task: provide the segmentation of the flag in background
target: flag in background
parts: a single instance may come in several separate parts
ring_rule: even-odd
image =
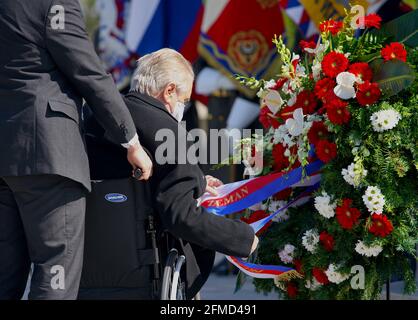
[[[198,50],[200,54],[210,66],[218,70],[231,78],[236,74],[259,78],[268,78],[273,76],[277,73],[278,67],[277,51],[272,41],[275,35],[281,35],[284,31],[282,12],[278,0],[217,0],[206,2]],[[250,98],[255,97],[255,92],[242,85],[236,80],[237,89]]]
[[[309,39],[318,34],[318,30],[315,24],[311,19],[303,4],[298,0],[280,0],[280,5],[289,17],[296,25],[301,33],[302,37],[305,39]]]
[[[119,90],[130,84],[131,75],[135,67],[136,60],[141,56],[165,47],[170,47],[182,53],[192,63],[197,57],[197,45],[203,13],[203,7],[202,0],[97,0],[95,5],[100,17],[98,37],[98,44],[99,54],[108,71],[112,74]]]

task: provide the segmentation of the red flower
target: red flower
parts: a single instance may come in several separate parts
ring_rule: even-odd
[[[319,238],[321,243],[324,247],[326,251],[330,252],[333,250],[334,246],[334,240],[333,236],[329,234],[325,231],[324,231],[320,233],[320,238]]]
[[[298,108],[294,105],[292,106],[287,106],[282,109],[279,114],[279,117],[284,121],[285,121],[290,118],[293,118],[293,112]]]
[[[355,208],[351,207],[352,201],[351,199],[343,199],[343,203],[342,206],[337,207],[336,210],[336,215],[338,223],[340,224],[343,229],[351,230],[353,227],[357,222],[361,214],[359,210]]]
[[[351,65],[350,66],[348,70],[348,72],[352,73],[359,77],[364,81],[371,81],[373,76],[372,70],[366,62],[359,62]]]
[[[403,44],[396,42],[394,42],[387,45],[381,50],[381,55],[384,59],[385,61],[389,61],[395,59],[397,59],[406,62],[407,54],[407,53]]]
[[[305,115],[310,114],[312,114],[315,110],[317,105],[317,101],[313,92],[307,90],[303,90],[297,97],[297,98],[296,102],[294,106],[297,108],[303,108],[303,112]]]
[[[383,214],[373,214],[371,218],[372,222],[372,223],[369,228],[369,232],[370,232],[376,236],[382,237],[383,238],[390,234],[393,230],[393,226],[390,220],[388,220],[387,216]]]
[[[345,56],[344,54],[333,51],[325,55],[321,64],[322,65],[322,69],[325,75],[329,77],[334,78],[340,73],[344,71],[348,68],[349,64],[349,60]]]
[[[273,169],[276,171],[281,171],[289,167],[290,164],[288,158],[283,154],[286,150],[286,148],[281,144],[277,144],[273,146],[272,155],[274,160]]]
[[[299,274],[303,274],[302,269],[303,265],[302,267],[302,261],[298,259],[294,259],[293,261],[294,267],[295,265],[295,269]]]
[[[280,126],[280,123],[276,117],[271,113],[270,109],[266,106],[264,106],[261,110],[260,112],[259,119],[260,122],[265,129],[272,127],[276,129]]]
[[[257,210],[259,211],[254,211],[248,218],[244,217],[243,216],[240,220],[248,224],[258,221],[269,216],[269,214],[263,210]],[[265,232],[269,227],[272,223],[272,221],[270,221],[261,229],[257,232],[257,236]]]
[[[323,33],[326,32],[331,32],[332,35],[336,35],[341,29],[343,27],[343,23],[342,21],[328,20],[323,22],[321,22],[319,27],[321,32]]]
[[[287,78],[279,78],[276,82],[276,84],[270,89],[274,90],[278,90],[282,88],[283,86],[288,80]]]
[[[370,28],[374,27],[378,29],[380,29],[380,24],[382,20],[380,16],[374,13],[371,13],[365,17],[365,22],[364,20],[365,26],[366,28]]]
[[[380,97],[381,95],[381,91],[377,83],[372,83],[368,81],[366,81],[363,83],[358,85],[358,90],[356,96],[356,97],[358,101],[362,106],[371,105],[375,103]]]
[[[324,284],[324,285],[329,283],[328,277],[327,276],[323,270],[319,268],[314,268],[312,271],[312,273],[315,278],[319,283]]]
[[[317,145],[320,140],[326,140],[327,137],[329,133],[326,126],[325,126],[323,122],[319,122],[315,121],[317,122],[313,122],[312,126],[309,131],[308,134],[308,138],[310,143],[316,145]]]
[[[323,141],[319,141],[316,147],[317,156],[322,162],[327,163],[334,159],[337,155],[337,147],[335,143],[332,143],[326,140],[321,140]]]
[[[320,99],[324,99],[329,95],[334,93],[333,90],[336,85],[336,81],[330,78],[324,78],[316,82],[314,91],[316,96]]]
[[[299,47],[303,50],[301,51],[305,51],[306,48],[313,49],[317,48],[316,47],[316,43],[313,41],[309,41],[301,40],[299,43]]]
[[[298,293],[298,289],[296,285],[294,283],[290,282],[287,285],[287,293],[290,298],[296,298]]]
[[[283,200],[287,200],[291,195],[293,191],[293,189],[291,188],[287,188],[273,195],[273,199],[277,201]]]
[[[347,107],[345,106],[336,106],[338,107],[333,107],[327,108],[327,115],[330,121],[334,124],[341,125],[349,122],[351,117],[351,115]]]

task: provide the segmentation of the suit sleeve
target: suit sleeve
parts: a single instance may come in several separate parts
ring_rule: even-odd
[[[202,193],[203,174],[197,167],[193,168],[189,165],[175,165],[173,169],[160,181],[157,188],[156,201],[157,207],[164,225],[174,236],[196,244],[203,247],[229,255],[241,257],[248,257],[250,253],[254,237],[254,231],[250,226],[243,222],[218,216],[205,212],[203,208],[197,206],[197,201],[194,199]],[[200,173],[202,177],[196,176]]]
[[[108,136],[116,143],[120,144],[129,142],[134,137],[136,130],[133,121],[125,104],[110,75],[106,73],[91,43],[86,31],[80,5],[78,0],[53,0],[49,9],[45,29],[45,37],[46,47],[59,69],[87,102],[98,120],[106,131]],[[64,14],[63,29],[57,25],[57,11],[61,9]]]

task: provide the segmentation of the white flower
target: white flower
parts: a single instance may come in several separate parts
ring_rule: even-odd
[[[335,203],[331,203],[331,198],[326,192],[322,192],[322,196],[319,196],[315,197],[314,204],[315,207],[322,216],[328,219],[334,217],[335,213],[336,204]]]
[[[385,204],[385,199],[379,188],[374,186],[369,186],[366,191],[362,198],[364,203],[368,209],[369,212],[372,213],[380,214],[383,212],[383,208]]]
[[[354,87],[354,83],[356,82],[356,76],[353,74],[349,72],[342,72],[336,77],[337,85],[334,89],[334,93],[340,98],[346,100],[353,98],[357,95],[356,94]]]
[[[322,284],[318,282],[314,277],[312,280],[313,281],[307,280],[305,284],[305,288],[310,289],[308,290],[314,291],[318,289],[318,288],[322,286]]]
[[[273,79],[269,80],[269,81],[265,83],[265,87],[266,89],[270,89],[274,87],[275,87],[276,83],[277,82]]]
[[[284,102],[278,91],[269,89],[267,94],[266,94],[262,100],[263,105],[266,105],[272,113],[273,115],[277,113],[281,108]]]
[[[333,264],[330,264],[328,268],[325,272],[325,273],[327,276],[329,281],[336,284],[339,284],[344,281],[348,279],[350,275],[348,274],[343,274],[337,271],[340,267]]]
[[[368,171],[362,168],[356,168],[355,164],[351,163],[347,168],[348,169],[342,169],[341,173],[345,181],[349,184],[355,187],[356,187],[360,184],[361,180],[365,178],[367,175]]]
[[[315,229],[310,229],[305,232],[302,238],[302,244],[305,248],[308,251],[312,253],[315,251],[319,242],[319,235],[317,230]]]
[[[321,71],[322,71],[322,66],[320,62],[316,60],[313,63],[312,69],[313,77],[315,81],[319,80]]]
[[[290,244],[286,244],[283,250],[278,253],[279,256],[281,260],[285,263],[292,263],[294,258],[293,256],[294,254],[295,248],[296,247]]]
[[[293,118],[287,119],[285,124],[288,131],[292,136],[297,136],[301,135],[303,131],[304,120],[303,109],[301,108],[297,108],[293,113]]]
[[[361,255],[368,257],[375,257],[379,255],[382,252],[383,248],[382,246],[375,244],[377,245],[373,245],[369,246],[365,245],[363,241],[359,240],[356,245],[355,250],[355,251]]]
[[[273,214],[281,208],[285,206],[288,203],[285,201],[277,201],[271,200],[268,207],[268,211],[272,214]],[[288,219],[289,217],[287,214],[288,209],[282,211],[271,220],[274,222],[282,222]]]
[[[373,114],[370,119],[371,120],[374,131],[378,132],[382,132],[388,130],[390,130],[397,126],[398,123],[401,118],[401,115],[396,110],[392,109],[387,109],[389,110],[383,110],[373,113]]]

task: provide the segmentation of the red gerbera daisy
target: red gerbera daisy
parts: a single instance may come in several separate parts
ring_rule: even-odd
[[[324,231],[320,233],[320,238],[319,238],[321,243],[325,249],[326,251],[330,252],[333,250],[334,246],[334,240],[333,236],[329,234],[325,231]]]
[[[330,121],[334,124],[341,125],[349,122],[350,121],[351,115],[347,107],[348,106],[336,106],[338,107],[333,107],[327,108],[327,115]]]
[[[387,45],[381,50],[381,55],[385,61],[389,61],[395,59],[397,59],[406,62],[407,54],[404,45],[398,42],[394,42]]]
[[[281,171],[289,167],[290,164],[288,159],[284,154],[286,150],[286,148],[281,144],[277,144],[273,146],[272,155],[274,160],[273,169],[276,171]]]
[[[264,106],[261,110],[260,112],[259,119],[260,122],[265,129],[270,129],[268,128],[272,127],[276,129],[280,126],[280,123],[278,119],[271,113],[270,109],[266,106]]]
[[[352,229],[355,224],[356,224],[361,214],[359,210],[356,208],[351,207],[352,201],[351,199],[343,199],[343,204],[340,206],[336,208],[336,215],[338,223],[340,224],[343,229],[347,229],[348,230]]]
[[[380,24],[382,20],[380,16],[374,13],[372,13],[364,17],[364,23],[366,28],[370,28],[374,27],[378,29],[380,29]],[[357,20],[357,24],[359,21],[360,20]]]
[[[308,139],[311,144],[317,145],[320,140],[326,140],[328,136],[329,132],[328,132],[327,128],[323,122],[321,122],[315,121],[317,122],[313,122],[312,126],[309,131],[307,137],[308,135]]]
[[[348,68],[349,62],[349,61],[345,55],[341,53],[333,51],[331,51],[331,52],[324,56],[322,63],[321,62],[323,73],[329,77],[334,78],[340,73],[344,71]]]
[[[382,237],[383,238],[390,234],[393,230],[393,226],[391,222],[387,217],[386,215],[382,214],[373,214],[371,217],[372,223],[369,228],[369,232],[370,232],[376,236]]]
[[[312,273],[315,278],[319,283],[324,284],[324,285],[329,283],[328,277],[327,276],[323,269],[318,268],[314,268],[312,271]]]
[[[323,22],[321,22],[319,27],[321,32],[323,33],[326,32],[331,32],[332,35],[336,35],[341,29],[343,27],[343,23],[342,21],[328,20]]]
[[[350,66],[348,70],[348,72],[349,72],[359,77],[364,81],[371,81],[373,76],[372,70],[366,62],[359,62],[351,65]]]
[[[358,101],[362,106],[371,105],[375,103],[380,97],[381,95],[381,91],[377,83],[372,83],[368,81],[366,81],[363,83],[358,85],[358,90],[356,96],[356,97]]]
[[[322,162],[327,163],[336,158],[337,154],[337,147],[335,143],[330,142],[326,140],[323,140],[319,141],[316,147],[317,156]]]
[[[314,91],[316,96],[320,99],[324,99],[325,98],[332,93],[333,93],[333,89],[335,88],[336,84],[335,80],[334,80],[330,78],[324,78],[316,82]]]
[[[290,282],[287,285],[287,293],[289,297],[293,299],[297,297],[298,292],[298,288],[297,287],[294,283]]]
[[[269,214],[263,210],[257,210],[259,211],[254,211],[248,218],[244,217],[243,216],[240,220],[248,224],[258,221],[269,216]],[[268,228],[272,223],[272,221],[270,221],[261,229],[257,232],[257,235],[259,235],[266,231]]]
[[[314,112],[317,105],[317,101],[313,92],[307,90],[303,90],[297,97],[297,98],[296,102],[294,106],[297,108],[302,108],[305,115],[310,114]]]

